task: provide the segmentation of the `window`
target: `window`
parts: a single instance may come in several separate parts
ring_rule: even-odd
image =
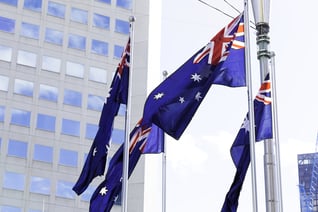
[[[55,2],[49,1],[48,4],[48,9],[47,14],[57,17],[62,18],[66,17],[65,16],[65,14],[66,8],[64,4],[57,3]]]
[[[76,77],[83,78],[84,74],[84,66],[83,64],[75,63],[67,61],[66,66],[66,73],[67,75]]]
[[[48,28],[46,28],[45,35],[45,42],[56,44],[56,45],[60,45],[60,47],[63,43],[63,32],[56,30]]]
[[[67,119],[63,119],[62,122],[62,133],[66,135],[79,136],[80,134],[80,122],[78,121],[71,120]]]
[[[88,22],[88,11],[79,9],[77,8],[72,8],[71,11],[71,20],[77,22],[84,24],[87,24]]]
[[[0,106],[0,122],[4,122],[5,114],[5,106]]]
[[[85,50],[86,46],[86,38],[84,37],[83,36],[70,34],[69,37],[68,43],[68,47],[71,48],[82,50]]]
[[[117,19],[116,18],[115,25],[115,31],[119,33],[128,34],[129,34],[130,25],[129,22]]]
[[[38,114],[37,119],[37,123],[36,128],[41,130],[45,130],[48,131],[53,132],[55,131],[55,127],[56,117],[43,114]]]
[[[14,89],[14,93],[26,96],[32,97],[33,95],[33,82],[25,81],[26,80],[15,79]]]
[[[121,116],[125,116],[126,114],[126,105],[124,104],[120,104],[119,110],[118,111],[118,115]]]
[[[32,10],[37,12],[41,12],[42,4],[42,0],[24,0],[24,8],[27,9]]]
[[[107,82],[107,71],[103,69],[92,67],[91,67],[89,71],[89,80],[90,80],[98,82],[105,83]]]
[[[47,56],[43,56],[42,61],[42,69],[45,70],[55,72],[57,73],[60,72],[61,61],[60,59]]]
[[[111,0],[96,0],[99,2],[106,3],[110,4],[111,2]]]
[[[94,40],[92,40],[92,45],[91,49],[92,53],[95,53],[100,55],[107,56],[108,54],[108,43],[106,42],[101,41],[97,40],[92,39]]]
[[[14,6],[17,6],[17,1],[19,0],[0,0],[0,2]]]
[[[122,56],[124,49],[124,47],[123,46],[115,45],[114,48],[114,57],[118,59],[120,59]]]
[[[25,51],[19,50],[18,53],[17,63],[21,65],[27,65],[25,66],[35,67],[36,65],[37,55],[33,53]]]
[[[9,78],[5,76],[1,76],[0,74],[0,91],[8,91],[9,79]]]
[[[4,181],[3,186],[4,188],[18,190],[22,191],[24,190],[25,180],[25,176],[22,174],[11,172],[5,172],[4,175]]]
[[[88,97],[87,104],[87,108],[92,110],[101,111],[102,111],[102,108],[104,104],[105,98],[98,96],[89,94]]]
[[[39,144],[35,144],[34,147],[34,152],[33,159],[37,161],[47,162],[48,163],[52,163],[53,161],[53,147],[40,145]]]
[[[81,200],[88,202],[90,201],[91,197],[96,189],[96,187],[94,186],[88,186],[86,190],[82,193],[81,198]]]
[[[0,15],[0,30],[5,32],[14,33],[15,27],[15,20],[4,17],[1,17]]]
[[[0,45],[0,60],[6,61],[9,62],[11,61],[12,53],[12,48],[10,47]],[[1,25],[1,21],[0,23]]]
[[[92,124],[88,124],[87,122],[86,127],[86,131],[85,138],[90,139],[92,139],[92,141],[95,137],[98,130],[98,125]]]
[[[21,34],[22,36],[35,39],[39,39],[39,26],[37,25],[32,24],[28,23],[22,22],[21,27]]]
[[[31,178],[30,191],[30,192],[37,193],[41,194],[48,195],[50,194],[50,190],[51,184],[50,180],[46,178],[32,176]]]
[[[73,90],[65,89],[64,92],[64,104],[75,106],[77,107],[81,107],[82,98],[82,94],[79,92]]]
[[[125,136],[125,132],[124,130],[116,129],[114,128],[112,132],[112,134],[111,139],[113,143],[118,144],[122,144],[124,141]]]
[[[53,102],[57,102],[58,96],[58,89],[55,87],[42,84],[40,84],[39,98],[45,100],[51,101]]]
[[[12,109],[11,112],[11,122],[9,123],[16,125],[24,126],[29,127],[30,125],[31,112],[29,111],[22,110],[18,109]]]
[[[26,158],[27,156],[27,143],[25,142],[13,140],[9,140],[8,149],[8,154],[9,156],[13,156],[22,158]]]
[[[5,206],[0,206],[1,212],[22,212],[22,209],[17,207],[12,206],[8,206],[4,205]]]
[[[109,29],[110,27],[110,17],[101,15],[99,14],[94,13],[93,18],[93,26],[104,29]]]
[[[56,195],[57,196],[65,198],[73,199],[75,198],[75,194],[72,189],[72,188],[74,185],[74,183],[72,182],[60,181],[60,180],[57,182]]]
[[[59,162],[60,165],[70,166],[75,167],[77,167],[78,155],[79,154],[75,151],[63,149],[60,149]]]
[[[119,7],[121,7],[127,9],[132,9],[132,0],[117,0],[116,2],[116,6]]]

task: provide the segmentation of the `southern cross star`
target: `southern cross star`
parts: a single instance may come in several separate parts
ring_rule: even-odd
[[[156,94],[154,97],[154,99],[158,100],[159,99],[163,97],[164,93],[161,92],[161,93]]]
[[[200,74],[199,76],[196,72],[195,74],[191,75],[191,80],[192,78],[194,82],[197,82],[195,81],[200,82],[201,79],[202,81]]]
[[[103,196],[104,195],[106,195],[107,191],[108,191],[106,187],[106,186],[102,188],[99,193]]]

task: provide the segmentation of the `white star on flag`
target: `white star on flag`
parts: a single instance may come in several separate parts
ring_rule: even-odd
[[[201,92],[197,92],[196,96],[195,94],[195,98],[197,101],[201,101],[199,100],[202,99]]]
[[[198,81],[202,80],[200,74],[199,76],[196,72],[195,74],[191,75],[191,80],[192,78],[195,83],[195,81],[200,82]]]
[[[99,193],[103,196],[104,195],[106,195],[107,191],[108,191],[106,187],[106,186],[102,188]]]
[[[179,101],[181,104],[185,102],[184,97],[179,97]]]
[[[93,156],[95,156],[97,152],[97,148],[95,147],[93,151]]]
[[[241,129],[245,129],[245,132],[248,132],[250,127],[249,126],[250,123],[247,117],[246,117],[243,122],[243,123],[241,127]]]
[[[154,99],[158,100],[159,99],[163,97],[164,93],[161,92],[161,93],[156,94],[154,97]]]

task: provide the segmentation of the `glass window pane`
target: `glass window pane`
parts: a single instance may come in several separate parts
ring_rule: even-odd
[[[0,90],[3,91],[8,91],[9,79],[9,78],[5,76],[1,76],[0,74]]]
[[[107,82],[107,71],[103,69],[92,67],[91,67],[89,71],[89,80],[90,80],[98,82],[105,83]]]
[[[118,115],[121,116],[125,116],[126,112],[126,105],[124,104],[120,104],[119,110],[118,111]]]
[[[67,61],[66,66],[66,74],[72,76],[82,78],[84,77],[84,66],[83,64],[75,63]]]
[[[49,43],[57,44],[58,45],[62,45],[63,43],[63,32],[56,30],[48,28],[46,28],[45,35],[45,41]]]
[[[62,197],[65,198],[73,199],[75,198],[75,194],[72,189],[72,188],[74,185],[74,183],[72,182],[60,181],[60,179],[57,183],[56,196]]]
[[[10,123],[15,125],[19,125],[29,127],[30,125],[31,112],[29,111],[22,110],[18,109],[12,109],[11,112],[11,121]]]
[[[93,18],[93,26],[104,29],[109,29],[110,27],[110,17],[94,13]]]
[[[47,12],[48,14],[56,17],[63,18],[65,17],[65,12],[66,8],[65,5],[58,3],[50,1],[48,3],[48,12]]]
[[[40,12],[42,7],[42,0],[24,0],[24,7],[25,9],[29,9],[35,11]]]
[[[42,69],[45,70],[55,72],[57,73],[60,72],[61,61],[60,59],[46,56],[43,56],[42,61]]]
[[[82,94],[79,92],[72,90],[65,89],[64,92],[64,104],[66,104],[74,106],[81,107],[82,98]]]
[[[55,131],[55,127],[56,117],[43,114],[38,114],[37,119],[37,123],[36,128],[39,129],[53,132]]]
[[[92,110],[101,111],[105,101],[105,98],[98,96],[89,94],[88,97],[87,104],[87,108]]]
[[[27,156],[27,143],[25,142],[13,140],[9,140],[8,149],[8,154],[9,156],[13,156],[17,157],[26,158]]]
[[[0,60],[1,60],[9,62],[11,61],[12,53],[12,48],[10,47],[0,45]],[[0,24],[1,26],[1,21]]]
[[[33,82],[25,81],[26,80],[15,79],[14,89],[14,93],[32,97],[33,95]]]
[[[35,144],[34,147],[34,152],[33,159],[39,161],[50,163],[54,162],[53,161],[53,147],[40,145],[39,144]]]
[[[132,0],[117,0],[116,5],[116,6],[121,7],[127,9],[132,9]]]
[[[114,57],[118,59],[120,59],[122,56],[124,49],[124,47],[123,46],[115,45],[114,48]]]
[[[17,207],[12,206],[8,206],[4,205],[5,206],[0,206],[1,210],[1,212],[22,212],[22,209]]]
[[[24,189],[25,180],[25,176],[22,174],[10,172],[5,172],[4,177],[3,187],[9,189],[11,189],[23,191]]]
[[[57,102],[58,96],[58,89],[55,87],[42,84],[40,84],[40,87],[39,98],[42,99],[50,101]]]
[[[4,17],[1,17],[0,15],[0,30],[3,31],[11,33],[14,33],[15,27],[15,20]]]
[[[76,8],[72,8],[71,11],[71,20],[77,22],[84,24],[87,24],[88,16],[88,11],[83,10]]]
[[[5,106],[0,106],[0,122],[4,122],[5,114]]]
[[[36,66],[37,55],[33,53],[25,51],[19,50],[18,53],[17,63],[23,65],[34,67]]]
[[[22,22],[21,27],[21,34],[22,36],[35,39],[39,39],[39,26],[37,25],[32,24],[28,23]]]
[[[124,130],[119,129],[115,129],[115,127],[112,132],[112,134],[111,139],[113,143],[118,144],[122,144],[124,141],[124,134],[125,136]]]
[[[59,162],[60,165],[70,166],[75,167],[77,167],[78,155],[79,154],[75,151],[63,149],[60,149]]]
[[[51,183],[49,179],[45,178],[32,176],[31,178],[30,191],[30,192],[42,194],[49,195],[50,193],[50,189]]]
[[[68,43],[68,47],[71,48],[82,50],[85,50],[86,46],[86,38],[82,36],[70,34],[69,37]]]
[[[96,187],[94,186],[90,186],[82,193],[81,198],[81,200],[88,202],[90,201],[91,197],[96,189]]]
[[[106,3],[110,4],[111,2],[111,0],[96,0],[99,2]]]
[[[62,122],[62,133],[67,135],[78,136],[80,135],[80,122],[78,121],[71,120],[67,119],[63,119]]]
[[[116,18],[115,25],[115,31],[121,33],[125,34],[129,34],[129,29],[130,25],[129,22],[117,19]]]
[[[106,56],[108,55],[108,43],[106,42],[101,41],[97,40],[94,40],[93,38],[92,43],[91,51],[94,53]]]
[[[98,125],[94,124],[91,124],[87,123],[86,126],[86,131],[85,138],[90,139],[92,139],[92,141],[95,137],[98,130]]]
[[[17,1],[19,0],[0,0],[0,2],[14,6],[17,6]]]

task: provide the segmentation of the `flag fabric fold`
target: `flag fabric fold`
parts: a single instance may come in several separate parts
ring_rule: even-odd
[[[123,158],[124,150],[123,151],[124,144],[122,144],[113,157],[110,162],[108,170],[104,180],[97,188],[93,194],[90,201],[90,212],[109,212],[120,194],[122,189]],[[163,133],[161,129],[154,125],[150,127],[146,128],[140,124],[140,121],[131,132],[130,135],[129,161],[128,170],[128,176],[131,175],[139,160],[141,154],[148,153],[157,153],[162,152],[163,148]],[[161,144],[159,145],[153,145],[155,144]]]
[[[243,15],[240,15],[220,31],[217,35],[213,37],[207,45],[201,49],[166,79],[149,94],[145,104],[143,118],[143,123],[149,126],[153,123],[160,127],[168,134],[178,140],[188,125],[212,84],[217,84],[232,87],[246,86],[245,77],[244,26]]]
[[[118,112],[120,104],[127,104],[129,73],[130,47],[130,39],[129,39],[120,63],[117,68],[112,83],[110,87],[109,96],[105,100],[102,111],[99,123],[99,127],[89,152],[87,156],[86,160],[79,178],[73,188],[74,191],[79,195],[84,192],[89,185],[92,180],[96,177],[104,174],[107,158],[108,150],[110,147],[110,140],[112,132],[114,119]]]
[[[232,184],[227,194],[221,211],[224,212],[236,212],[237,210],[239,197],[248,168],[250,161],[250,154],[249,131],[249,127],[250,123],[248,113],[233,143],[230,151],[233,162],[236,168],[236,173]],[[267,75],[254,101],[255,131],[256,141],[260,141],[265,139],[269,139],[273,137],[272,132],[272,128],[271,89],[271,84],[269,79],[269,75]]]

